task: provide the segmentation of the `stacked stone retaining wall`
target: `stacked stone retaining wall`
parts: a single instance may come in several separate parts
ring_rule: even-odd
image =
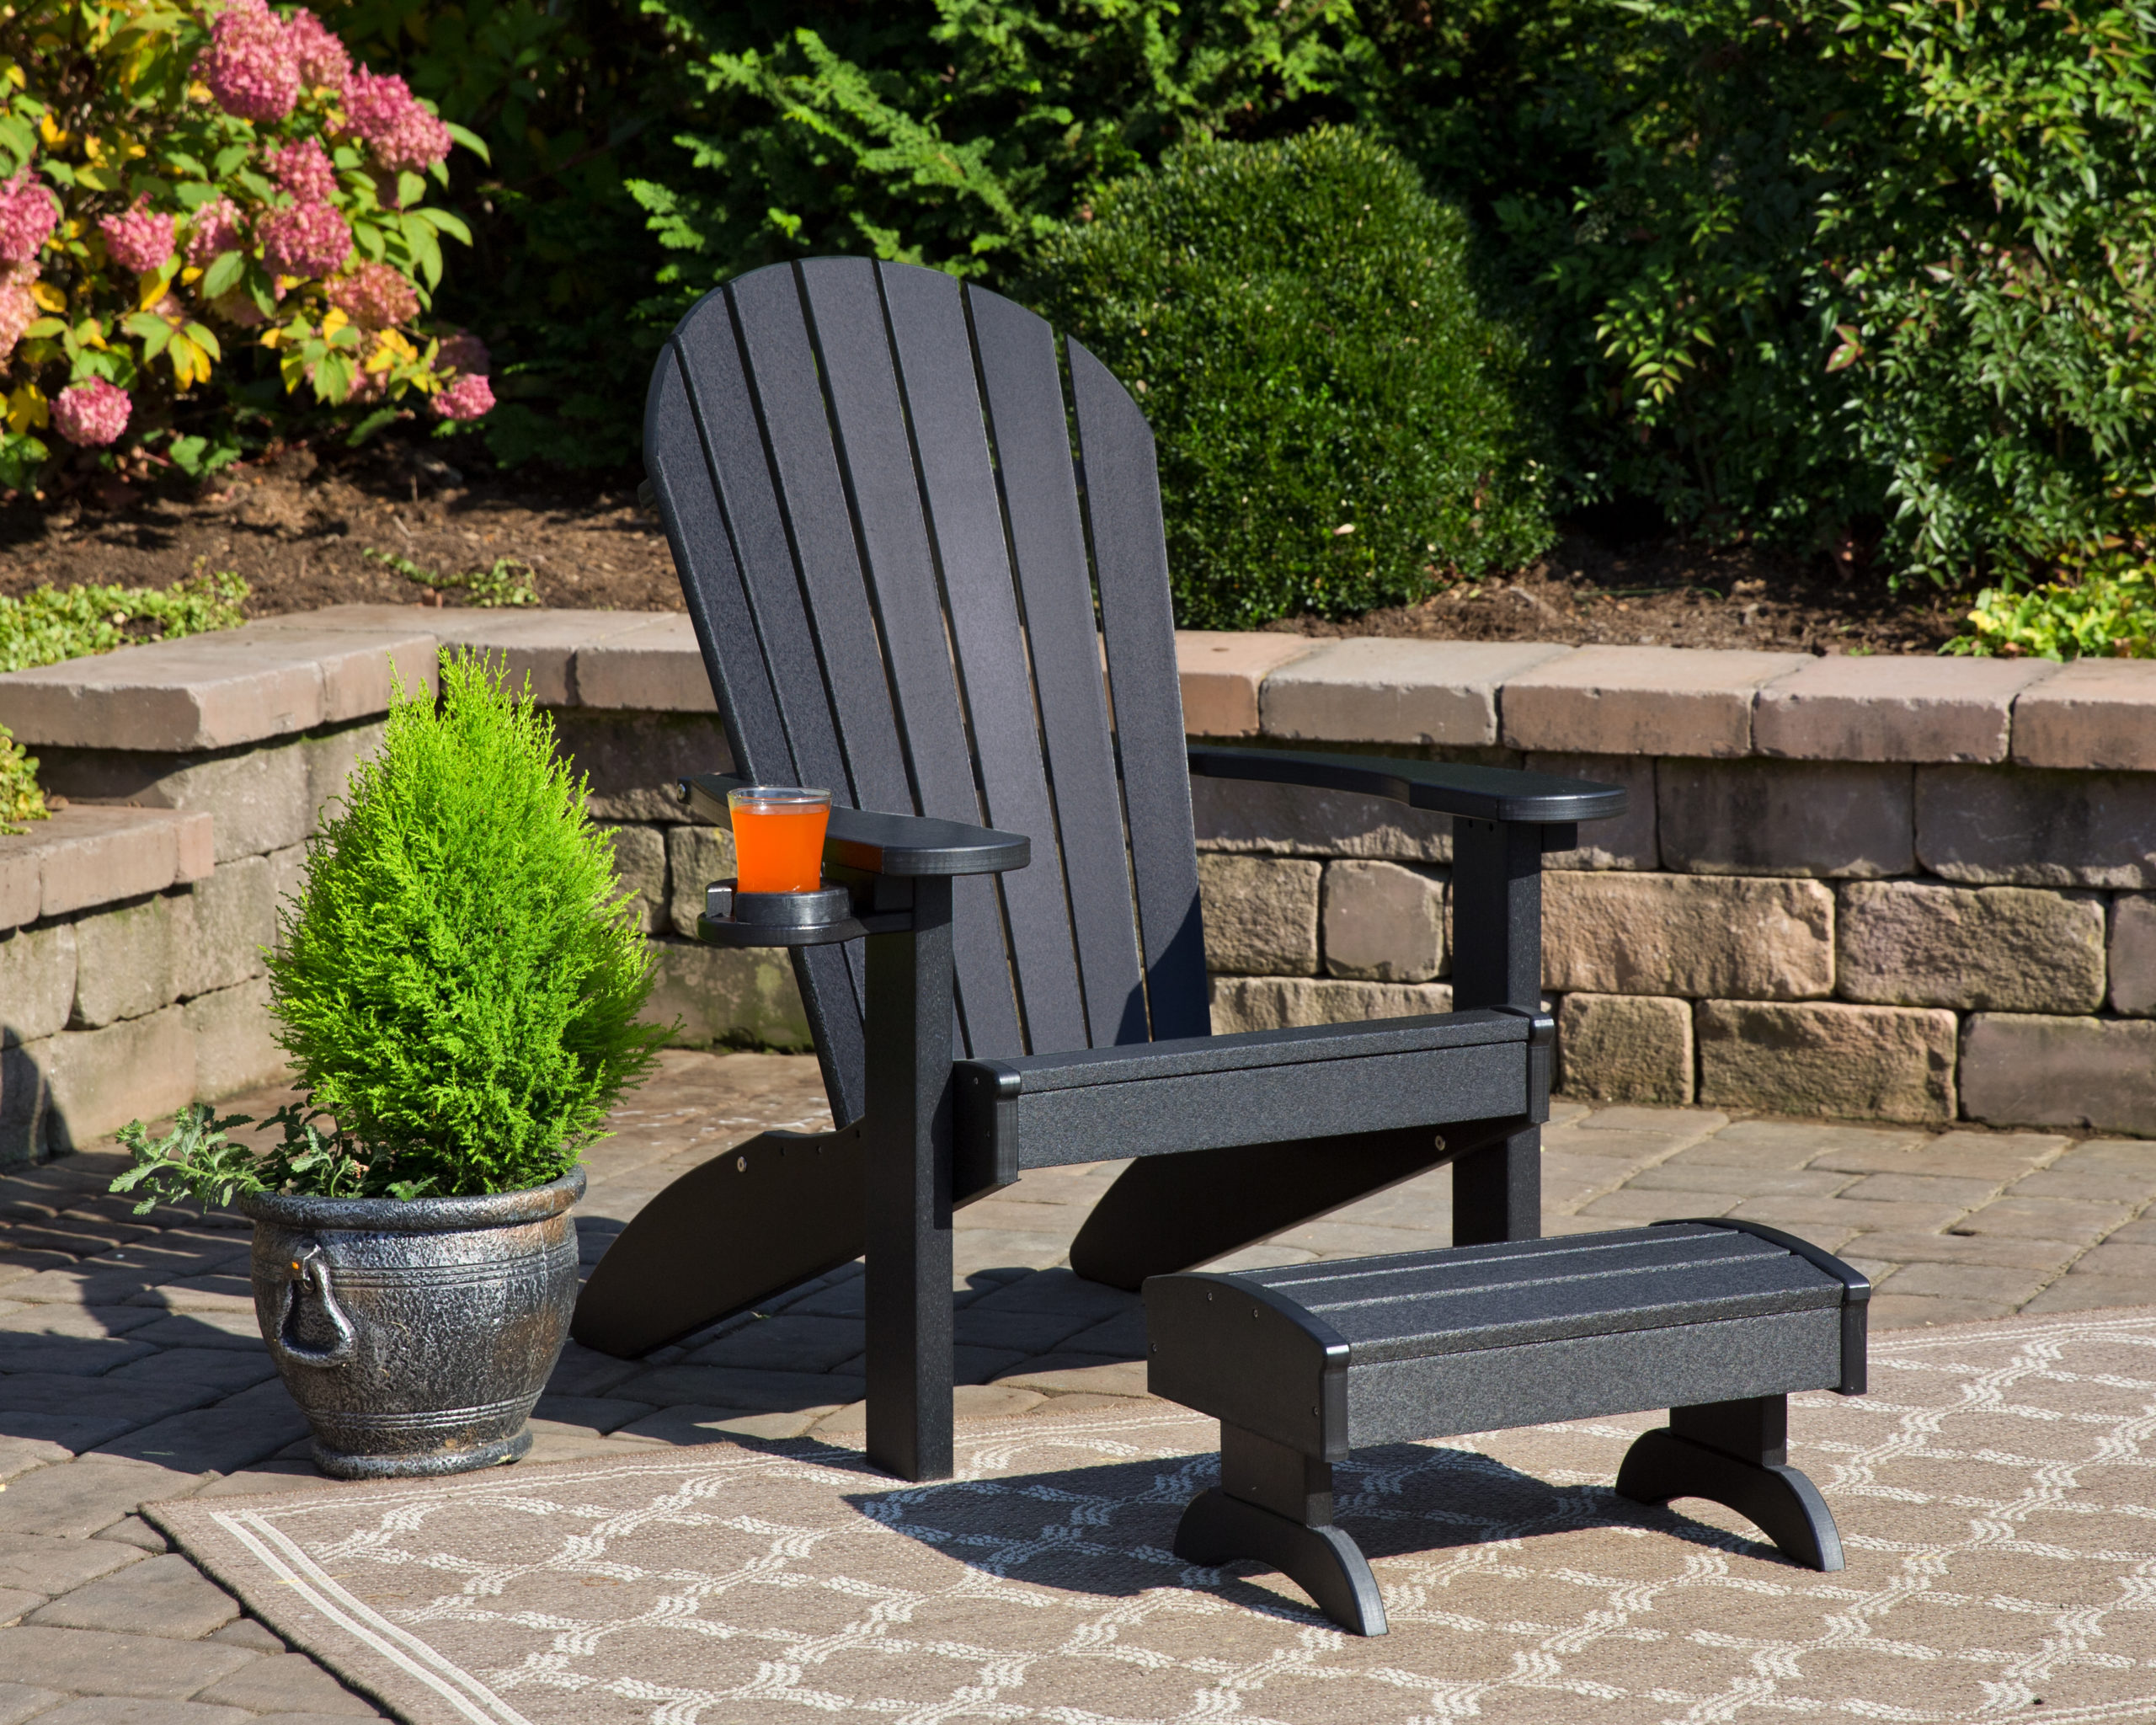
[[[1631,811],[1589,828],[1545,873],[1545,981],[1559,1018],[1561,1085],[1579,1097],[1914,1120],[1970,1119],[2156,1134],[2156,666],[1913,660],[1191,633],[1178,638],[1186,714],[1193,736],[1524,766],[1625,785]],[[805,1016],[782,958],[702,948],[691,938],[704,883],[732,872],[725,832],[688,823],[670,787],[682,770],[723,770],[728,754],[686,618],[631,613],[474,611],[373,605],[268,621],[232,632],[0,676],[0,719],[41,758],[43,782],[70,806],[0,845],[0,1164],[53,1155],[124,1124],[280,1077],[262,959],[323,809],[381,734],[392,679],[428,681],[438,643],[498,652],[553,714],[652,940],[659,976],[650,1011],[691,1044],[806,1047]],[[1444,1009],[1449,1003],[1449,826],[1372,798],[1203,780],[1193,783],[1218,1030]]]

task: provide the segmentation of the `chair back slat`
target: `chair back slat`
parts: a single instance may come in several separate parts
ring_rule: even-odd
[[[971,732],[989,825],[1006,830],[1053,835],[1055,825],[1010,561],[959,283],[938,271],[882,271],[885,300]],[[1086,1046],[1086,1030],[1060,862],[1052,846],[1043,846],[1033,866],[1003,877],[1012,962],[1028,1045],[1068,1049]]]
[[[983,814],[915,464],[873,263],[860,259],[825,259],[798,266],[814,323],[827,393],[913,780],[918,813],[979,825]],[[975,1057],[995,1057],[1023,1052],[1000,905],[992,878],[967,876],[953,888],[953,949],[958,1002],[966,1049]],[[850,733],[855,724],[849,688],[835,692],[840,723]]]
[[[979,1058],[1204,1034],[1208,1017],[1190,805],[1152,438],[1135,405],[1092,356],[1070,343],[1068,397],[1049,327],[1006,300],[913,267],[830,258],[751,272],[705,298],[682,320],[655,375],[647,414],[647,461],[740,772],[770,781],[830,785],[840,803],[991,825],[1034,840],[1029,869],[955,882],[953,945],[958,1045]],[[850,1121],[863,1108],[863,957],[859,942],[794,958],[835,1114]]]
[[[1136,889],[1152,1039],[1206,1035],[1210,1023],[1189,786],[1165,542],[1152,433],[1134,401],[1103,366],[1075,340],[1066,342],[1084,480],[1086,519],[1092,547]]]
[[[1122,804],[1111,740],[1091,574],[1073,464],[1071,435],[1053,332],[1044,320],[999,296],[972,291],[968,297],[1018,583],[1060,841],[1060,861],[1076,945],[1087,1025],[1086,1047],[1145,1042],[1149,1034]]]
[[[668,500],[665,525],[706,665],[719,668],[717,692],[737,770],[754,778],[800,783],[807,778],[791,743],[777,694],[793,682],[776,671],[742,576],[733,527],[750,538],[776,524],[782,549],[785,537],[766,483],[762,508],[755,500],[755,463],[749,463],[748,486],[734,486],[731,511],[722,507],[716,451],[738,444],[740,426],[755,427],[733,342],[707,344],[686,323],[657,368],[645,417],[646,467]],[[792,954],[835,1116],[846,1121],[858,1118],[865,1106],[864,978],[857,950],[820,947]],[[692,391],[684,358],[709,360],[694,367],[700,390]],[[714,295],[703,308],[725,320],[725,304]],[[830,761],[837,761],[826,714],[824,731]],[[796,720],[814,734],[814,714],[797,710]],[[712,414],[698,414],[698,396]]]

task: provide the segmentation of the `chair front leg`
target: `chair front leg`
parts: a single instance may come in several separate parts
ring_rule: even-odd
[[[947,1479],[953,1473],[952,1156],[953,895],[950,878],[878,881],[878,909],[897,909],[886,898],[910,887],[910,927],[901,932],[871,933],[867,939],[866,1179],[867,1453],[870,1461],[906,1480]]]
[[[1536,1014],[1540,1009],[1540,871],[1546,829],[1536,825],[1456,817],[1454,821],[1453,937],[1454,1009],[1507,1007]],[[1540,1122],[1547,1114],[1549,1076],[1546,1049],[1529,1053],[1533,1087],[1527,1118],[1492,1124],[1497,1135],[1454,1158],[1454,1245],[1466,1245],[1540,1237]]]

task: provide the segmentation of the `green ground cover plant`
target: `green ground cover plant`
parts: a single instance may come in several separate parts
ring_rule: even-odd
[[[1070,225],[1043,246],[1022,293],[1100,358],[1136,393],[1157,433],[1177,620],[1185,627],[1242,628],[1299,611],[1333,616],[1420,600],[1439,581],[1526,562],[1551,542],[1546,448],[1527,395],[1532,380],[1524,339],[1478,307],[1467,271],[1468,225],[1458,211],[1429,197],[1397,154],[1350,130],[1321,128],[1273,144],[1193,143],[1171,152],[1158,171],[1110,183],[1093,196],[1091,220]]]
[[[278,1115],[284,1142],[266,1153],[237,1146],[207,1114],[182,1116],[163,1140],[135,1126],[125,1135],[138,1166],[120,1177],[157,1196],[211,1197],[238,1181],[323,1195],[453,1196],[520,1190],[560,1178],[602,1130],[611,1104],[648,1071],[670,1028],[636,1022],[652,987],[651,962],[632,903],[616,885],[611,839],[589,819],[585,788],[557,750],[551,718],[482,657],[444,654],[439,705],[423,691],[398,691],[381,750],[359,766],[309,849],[304,886],[280,918],[281,948],[268,955],[273,1009],[306,1102]]]
[[[401,555],[369,546],[362,549],[362,557],[382,564],[416,585],[433,592],[458,591],[466,594],[476,608],[536,606],[540,602],[534,582],[535,572],[529,563],[513,557],[499,558],[493,563],[455,574],[433,569]]]
[[[48,819],[50,814],[36,779],[38,760],[24,753],[7,726],[0,725],[0,834],[20,835],[27,830],[19,823]]]
[[[2115,545],[2089,558],[2070,559],[2058,578],[2033,584],[1986,588],[1978,593],[1963,632],[1941,650],[1952,654],[2070,660],[2085,656],[2156,658],[2156,568],[2145,553]]]
[[[163,590],[91,584],[61,589],[44,585],[19,597],[0,595],[0,672],[24,670],[158,639],[168,639],[237,627],[244,621],[242,607],[250,591],[248,584],[233,571],[205,572],[198,568],[195,574]]]

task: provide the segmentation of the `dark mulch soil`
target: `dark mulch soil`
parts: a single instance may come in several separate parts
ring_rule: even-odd
[[[531,564],[541,602],[555,606],[648,610],[682,608],[670,556],[657,522],[636,507],[632,482],[611,486],[552,476],[467,472],[427,450],[393,444],[323,460],[305,449],[221,472],[198,492],[140,496],[116,508],[81,494],[41,509],[23,499],[0,513],[0,594],[19,595],[43,583],[166,586],[197,566],[237,571],[253,588],[245,611],[256,617],[346,602],[462,602],[456,591],[438,592],[362,555],[368,547],[395,554],[430,570],[454,576],[512,556]]]
[[[253,586],[248,614],[263,617],[351,601],[462,604],[459,593],[430,589],[361,554],[371,547],[451,576],[513,556],[532,566],[539,599],[547,606],[656,611],[682,608],[671,558],[656,521],[637,508],[631,477],[606,483],[526,471],[498,475],[480,458],[393,441],[357,451],[296,450],[221,473],[199,491],[108,498],[85,492],[42,507],[24,499],[0,511],[0,594],[19,595],[42,583],[166,586],[198,566],[238,571]],[[1956,632],[1964,607],[1928,591],[1892,596],[1877,577],[1750,547],[1710,547],[1666,537],[1619,539],[1576,531],[1532,569],[1453,589],[1412,608],[1383,610],[1343,622],[1294,617],[1267,627],[1317,636],[1374,635],[1842,652],[1931,653]]]

